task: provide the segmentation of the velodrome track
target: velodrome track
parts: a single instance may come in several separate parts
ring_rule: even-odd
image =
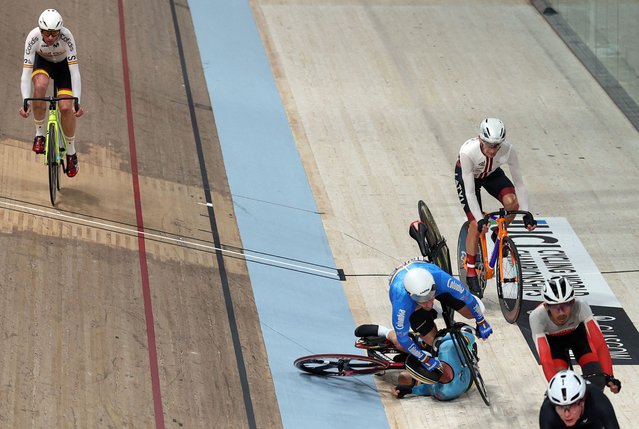
[[[285,187],[257,204],[234,188],[245,173],[255,188],[272,179],[232,163],[235,154],[225,144],[219,107],[230,100],[208,91],[215,85],[239,85],[253,78],[249,66],[241,69],[245,76],[210,75],[212,66],[202,49],[204,36],[217,37],[217,27],[205,28],[200,3],[105,2],[97,4],[69,0],[56,3],[78,40],[86,111],[77,131],[81,174],[65,182],[58,210],[49,208],[44,169],[30,150],[32,125],[18,116],[21,48],[41,6],[11,4],[0,22],[13,30],[0,43],[8,58],[0,67],[5,81],[0,134],[4,166],[0,183],[3,251],[0,266],[3,395],[0,401],[0,422],[7,427],[357,427],[351,422],[381,399],[387,417],[371,427],[428,427],[433,420],[450,427],[534,427],[544,387],[543,377],[519,329],[502,321],[494,293],[484,299],[496,333],[481,348],[483,373],[494,403],[487,409],[475,392],[446,404],[425,398],[397,401],[388,393],[390,383],[378,382],[379,396],[366,381],[324,382],[281,371],[280,344],[291,353],[341,351],[354,339],[338,328],[368,322],[390,323],[385,276],[397,264],[417,253],[406,231],[418,199],[426,199],[453,248],[463,216],[453,187],[452,168],[459,145],[472,134],[483,115],[501,116],[520,155],[536,216],[565,218],[630,318],[637,321],[636,271],[637,132],[527,1],[333,2],[257,1],[250,4],[317,210],[308,223],[321,219],[335,266],[345,270],[346,282],[329,282],[337,295],[343,288],[353,319],[314,314],[327,304],[307,290],[303,313],[288,305],[293,317],[273,317],[263,299],[271,291],[251,290],[251,283],[289,279],[287,271],[274,267],[263,269],[230,252],[267,239],[257,250],[269,250],[307,262],[325,263],[327,255],[303,245],[323,240],[314,232],[300,233],[291,254],[267,241],[279,229],[284,236],[292,224],[271,225],[263,236],[247,227],[246,218],[260,223],[272,206],[309,208],[308,201],[283,206]],[[625,383],[621,394],[612,398],[623,427],[632,427],[637,394],[635,366],[618,365],[617,376]],[[219,21],[246,18],[231,6],[210,2]],[[306,345],[289,341],[302,327],[311,337]],[[227,63],[262,53],[228,52]],[[332,409],[314,409],[305,396],[333,405]],[[261,151],[247,146],[244,154],[248,164]],[[242,99],[236,104],[249,107],[264,100]]]

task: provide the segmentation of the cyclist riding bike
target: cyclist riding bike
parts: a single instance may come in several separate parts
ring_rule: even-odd
[[[607,385],[613,393],[618,393],[621,388],[621,382],[613,376],[612,361],[609,350],[598,324],[594,318],[591,308],[586,302],[575,297],[575,290],[566,277],[554,277],[544,282],[543,295],[544,301],[530,313],[529,319],[531,331],[545,376],[549,381],[558,371],[569,368],[569,349],[573,352],[575,358],[582,369],[583,375],[602,390]]]
[[[437,316],[437,311],[432,308],[436,299],[444,305],[452,308],[468,319],[476,319],[478,335],[483,339],[487,339],[492,332],[492,328],[483,315],[484,306],[480,299],[469,293],[461,282],[441,269],[437,265],[426,262],[421,258],[414,258],[397,267],[389,277],[389,296],[392,306],[392,314],[393,330],[387,333],[380,333],[393,342],[398,349],[403,350],[412,355],[406,362],[407,368],[415,375],[426,380],[438,379],[442,373],[442,363],[430,352],[412,339],[409,334],[411,328],[422,338],[425,344],[432,346],[437,330],[434,320]]]
[[[561,370],[550,380],[546,394],[539,413],[539,429],[571,428],[618,429],[619,425],[614,409],[610,401],[600,389],[585,381],[583,377],[571,370]]]
[[[23,65],[23,72],[21,78],[21,91],[23,99],[30,98],[33,85],[33,98],[45,97],[50,78],[53,78],[58,89],[58,97],[70,97],[69,101],[63,100],[58,103],[61,119],[62,130],[67,142],[67,176],[74,177],[78,171],[78,163],[75,145],[76,117],[82,116],[83,111],[80,106],[76,112],[71,97],[77,97],[79,104],[81,93],[81,82],[77,56],[75,40],[70,30],[63,26],[62,16],[54,9],[46,9],[40,16],[38,20],[38,26],[31,31],[26,38]],[[33,110],[36,131],[33,146],[33,151],[40,155],[45,152],[45,117],[47,105],[45,101],[33,101],[26,111],[22,105],[19,114],[26,119]]]
[[[521,174],[517,155],[512,145],[505,140],[506,130],[502,121],[495,118],[486,118],[480,123],[479,136],[469,139],[461,146],[455,168],[455,179],[458,196],[469,221],[468,232],[466,239],[466,251],[467,283],[471,292],[481,298],[482,292],[475,269],[479,235],[488,232],[488,223],[483,220],[483,215],[480,191],[482,187],[492,196],[500,201],[504,208],[510,211],[523,210],[528,211],[528,193]],[[528,230],[533,230],[537,222],[529,215],[525,215],[523,221]],[[508,165],[513,178],[514,185],[501,168],[504,164]],[[507,223],[511,222],[514,217],[507,217]],[[496,238],[497,233],[493,232],[493,242]]]

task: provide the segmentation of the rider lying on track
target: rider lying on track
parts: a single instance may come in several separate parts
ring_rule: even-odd
[[[442,371],[433,371],[431,379],[419,381],[412,377],[410,371],[402,371],[398,377],[398,383],[392,392],[400,399],[409,394],[424,396],[431,396],[439,400],[445,401],[455,399],[468,390],[472,382],[470,370],[463,366],[453,340],[444,328],[437,333],[432,346],[424,345],[442,364]],[[378,325],[361,325],[355,330],[355,335],[359,337],[390,337],[392,330],[386,327]],[[467,326],[461,329],[468,342],[468,348],[472,351],[475,347],[476,338],[472,327]],[[415,325],[419,325],[427,315],[427,311],[422,308],[413,313],[411,320]],[[411,355],[406,363],[409,368],[420,367],[420,362]],[[393,360],[406,359],[406,354],[396,355]],[[411,337],[415,338],[419,334],[413,331]]]
[[[461,282],[438,267],[419,258],[414,258],[397,267],[391,274],[389,280],[390,287],[389,294],[392,305],[392,321],[394,330],[382,333],[400,349],[409,352],[420,364],[413,369],[418,377],[422,372],[425,380],[432,379],[432,371],[442,372],[441,362],[428,351],[411,339],[409,332],[411,328],[422,338],[425,344],[432,346],[437,330],[434,320],[438,314],[433,308],[435,299],[455,310],[467,319],[476,319],[477,331],[482,339],[486,339],[493,331],[483,314],[483,305],[480,299],[472,295]]]

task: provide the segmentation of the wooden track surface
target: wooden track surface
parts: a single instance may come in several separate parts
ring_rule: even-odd
[[[506,122],[509,139],[517,148],[531,196],[532,212],[545,217],[566,217],[602,273],[636,269],[636,225],[637,133],[534,8],[525,1],[354,1],[324,2],[255,0],[254,8],[301,153],[339,266],[352,274],[345,285],[357,323],[391,323],[385,275],[398,263],[419,253],[407,233],[409,222],[417,218],[416,200],[426,200],[454,253],[463,213],[454,189],[453,166],[460,145],[475,134],[483,116],[498,116]],[[476,392],[449,403],[438,403],[426,397],[397,402],[389,392],[391,379],[379,383],[392,428],[429,427],[435,422],[443,427],[474,428],[478,425],[494,428],[535,427],[545,385],[543,375],[518,329],[503,322],[494,289],[484,299],[495,334],[481,346],[482,372],[494,404],[487,409]],[[632,413],[637,405],[637,368],[619,365],[615,370],[624,383],[623,393],[612,398],[623,427],[632,427]],[[637,294],[632,292],[639,276],[634,272],[604,276],[634,322],[638,318]]]
[[[0,427],[154,427],[154,401],[141,259],[147,266],[165,427],[247,427],[247,412],[242,402],[236,357],[218,263],[213,253],[173,240],[179,238],[210,245],[213,240],[176,44],[169,3],[124,2],[133,125],[128,129],[116,2],[61,1],[56,6],[77,38],[86,115],[79,120],[77,136],[80,172],[75,179],[64,178],[59,205],[50,209],[45,168],[30,150],[34,125],[16,114],[20,104],[19,84],[24,40],[42,8],[26,1],[7,4],[0,23],[9,30],[0,42],[6,60],[0,65],[5,102],[0,107],[0,155],[4,161],[0,181],[0,326],[2,330]],[[566,217],[602,272],[634,271],[639,255],[635,243],[639,153],[636,149],[637,133],[526,0],[364,1],[254,0],[252,6],[323,219],[338,266],[351,275],[344,284],[356,323],[391,323],[385,276],[397,263],[418,253],[406,232],[420,198],[427,200],[445,236],[454,244],[463,215],[454,190],[452,168],[459,146],[474,133],[479,120],[486,115],[499,116],[507,123],[509,138],[519,150],[535,214]],[[389,394],[389,378],[378,383],[392,428],[427,427],[432,423],[459,428],[535,427],[544,384],[542,374],[517,328],[502,322],[494,292],[484,299],[496,333],[481,347],[482,369],[494,406],[486,408],[476,393],[445,404],[422,397],[399,402]],[[224,258],[257,427],[280,427],[281,423],[245,265],[237,259]],[[241,247],[187,4],[176,4],[201,137],[221,243]],[[617,367],[625,389],[612,399],[623,427],[633,427],[632,412],[637,406],[636,367]],[[637,273],[606,274],[605,278],[633,321],[638,321]],[[134,169],[139,179],[143,225],[148,235],[141,255],[132,180]],[[135,135],[136,170],[131,163],[131,135]]]
[[[42,6],[29,3],[7,4],[0,21],[8,31],[0,46],[5,55],[0,74],[4,78],[0,151],[4,165],[0,180],[2,251],[0,258],[0,325],[2,329],[0,423],[1,427],[158,427],[157,405],[165,427],[240,427],[248,425],[230,327],[233,322],[243,343],[256,426],[273,428],[281,425],[260,330],[244,262],[224,258],[226,275],[237,320],[230,321],[222,290],[222,277],[214,252],[211,225],[205,202],[201,175],[169,2],[150,7],[146,2],[124,2],[133,126],[128,128],[117,2],[88,3],[70,0],[55,3],[77,41],[82,78],[85,115],[78,121],[77,144],[81,172],[74,179],[64,178],[56,210],[49,207],[46,169],[31,151],[34,123],[17,115],[20,104],[19,80],[25,36],[36,24]],[[220,240],[224,245],[241,246],[189,12],[184,3],[176,5],[176,13],[182,36],[200,132]],[[147,233],[144,255],[139,251],[130,144],[134,135],[143,227]],[[154,403],[150,355],[156,352],[161,403]],[[143,296],[142,258],[148,268],[149,300]],[[149,350],[149,309],[154,330],[155,350]],[[187,245],[188,241],[207,245],[209,250]]]

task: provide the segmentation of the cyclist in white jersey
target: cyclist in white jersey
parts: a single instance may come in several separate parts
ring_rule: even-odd
[[[481,298],[482,292],[478,282],[475,267],[479,234],[488,232],[488,224],[483,221],[483,216],[480,191],[482,187],[491,195],[500,201],[506,210],[528,210],[528,193],[521,174],[518,159],[513,146],[505,140],[506,134],[505,126],[501,120],[494,118],[486,118],[481,122],[479,136],[467,140],[461,147],[455,169],[455,179],[458,196],[469,221],[468,233],[466,240],[467,281],[470,291]],[[529,230],[533,230],[537,224],[531,216],[526,215],[523,222]],[[513,182],[507,177],[500,166],[507,164],[513,178]],[[511,216],[506,222],[513,221]]]
[[[23,69],[21,80],[21,91],[23,99],[30,98],[33,85],[33,98],[45,97],[50,78],[54,79],[57,88],[59,97],[77,97],[80,102],[81,90],[81,82],[77,56],[75,40],[70,30],[63,26],[62,16],[54,9],[46,9],[40,16],[38,20],[38,27],[34,28],[28,35],[25,42]],[[62,129],[67,141],[67,176],[72,177],[78,173],[78,164],[75,143],[76,117],[82,116],[83,112],[81,107],[76,111],[72,100],[59,102]],[[24,107],[20,107],[20,115],[26,119],[33,109],[36,131],[33,147],[33,151],[39,154],[44,153],[46,102],[40,101],[34,101],[25,112]]]

